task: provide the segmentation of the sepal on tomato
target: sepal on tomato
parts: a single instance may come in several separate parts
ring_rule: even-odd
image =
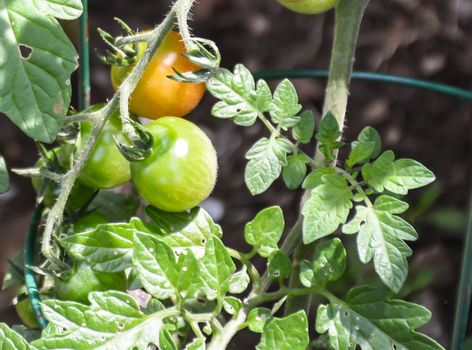
[[[123,135],[123,133],[113,136],[114,141],[120,152],[128,161],[133,162],[140,161],[145,159],[150,156],[152,152],[153,142],[153,138],[152,134],[148,131],[140,124],[132,119],[128,119],[127,122],[133,127],[134,131],[133,135],[131,137]],[[122,139],[126,139],[127,143],[121,142]]]

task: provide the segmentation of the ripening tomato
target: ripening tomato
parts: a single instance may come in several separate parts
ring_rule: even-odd
[[[104,291],[111,290],[126,291],[127,285],[126,275],[124,271],[116,272],[100,272],[92,270],[90,266],[84,263],[80,263],[77,267],[74,267],[69,276],[64,281],[56,277],[55,288],[57,296],[62,300],[69,300],[84,303],[88,303],[88,296],[90,292],[97,291]]]
[[[336,6],[339,2],[339,0],[278,0],[282,5],[291,10],[295,12],[306,14],[316,14],[325,12]]]
[[[151,204],[162,210],[170,212],[180,212],[191,208],[197,205],[209,196],[215,186],[217,171],[217,159],[215,150],[211,142],[204,132],[194,124],[184,119],[175,117],[165,117],[146,125],[146,129],[153,135],[154,140],[153,151],[151,156],[142,161],[131,163],[132,178],[136,188],[142,197]]]
[[[79,176],[80,182],[86,186],[96,189],[106,189],[115,187],[129,181],[131,177],[129,163],[120,152],[114,141],[113,136],[118,134],[122,131],[122,126],[118,110],[108,120],[100,134],[96,143]],[[78,151],[84,148],[91,134],[93,126],[91,122],[82,122],[80,129],[80,138]]]
[[[205,90],[205,84],[201,83],[198,84],[177,82],[166,77],[175,74],[173,68],[180,72],[194,71],[200,68],[181,55],[181,53],[187,53],[179,32],[172,31],[165,38],[146,68],[143,75],[131,96],[129,103],[130,111],[143,117],[151,119],[156,119],[170,115],[181,117],[189,113],[197,106],[204,94]],[[112,66],[111,71],[111,78],[113,87],[116,91],[122,82],[135,66]],[[141,57],[147,46],[144,43],[139,45],[138,59]]]

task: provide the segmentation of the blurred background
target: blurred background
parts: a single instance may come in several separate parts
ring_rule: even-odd
[[[410,276],[401,294],[408,299],[424,305],[433,311],[433,320],[422,330],[447,347],[450,343],[457,286],[467,219],[468,198],[471,193],[472,151],[472,103],[436,93],[380,83],[353,81],[343,141],[350,142],[364,126],[371,125],[381,133],[384,148],[393,149],[398,156],[416,159],[434,171],[438,179],[434,185],[413,192],[408,201],[412,204],[405,217],[418,229],[420,240],[412,244],[414,254],[410,261]],[[472,0],[371,0],[361,29],[355,69],[388,73],[441,82],[472,90]],[[200,0],[193,10],[193,35],[214,40],[222,52],[222,66],[230,68],[240,61],[254,71],[267,69],[328,68],[333,28],[333,12],[315,16],[295,14],[281,7],[273,0]],[[244,250],[243,227],[261,208],[279,204],[284,210],[288,228],[296,219],[301,191],[290,192],[280,180],[265,194],[255,197],[250,195],[243,181],[245,163],[244,153],[257,139],[267,134],[261,124],[245,128],[211,117],[210,110],[214,99],[207,95],[202,103],[188,118],[202,127],[213,141],[219,155],[219,179],[215,190],[204,206],[223,227],[227,244]],[[97,34],[97,25],[114,34],[119,34],[119,26],[113,22],[113,16],[125,20],[132,28],[146,29],[158,24],[171,4],[171,0],[129,0],[99,1],[90,0],[89,11],[92,60],[92,102],[100,102],[113,95],[108,70],[93,53],[94,47],[103,53],[104,47]],[[7,262],[23,244],[25,233],[34,204],[34,192],[28,180],[12,174],[12,189],[0,198],[0,278],[7,267]],[[2,116],[0,120],[0,150],[10,167],[31,167],[37,158],[35,144]],[[343,283],[335,286],[341,296],[352,286],[376,279],[369,266],[365,268],[357,259],[352,238],[346,238],[346,247],[352,251],[351,267]],[[322,106],[325,80],[301,79],[294,81],[304,107],[318,109]],[[0,292],[0,321],[17,322],[16,315],[10,306],[11,292]],[[74,22],[64,25],[73,40],[79,35]],[[249,339],[248,346],[255,343]]]

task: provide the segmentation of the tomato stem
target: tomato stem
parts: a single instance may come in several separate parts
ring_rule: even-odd
[[[336,9],[335,32],[331,58],[330,69],[322,117],[324,117],[330,111],[335,117],[342,131],[344,125],[350,85],[356,46],[362,19],[364,12],[369,0],[341,0]],[[293,261],[294,264],[290,281],[290,288],[297,288],[302,286],[299,278],[300,267],[298,262],[302,259],[312,259],[314,252],[315,244],[304,245],[303,243],[298,243]],[[285,309],[286,316],[301,309],[309,309],[311,298],[310,294],[302,296],[295,297],[288,300]],[[322,164],[326,161],[323,154],[317,146],[314,157],[315,163]],[[301,240],[303,225],[296,225],[297,229],[291,231],[289,236],[294,235],[300,236]],[[310,193],[306,192],[301,202],[301,208],[309,197]],[[332,161],[331,166],[335,165],[337,157],[337,151],[335,151],[333,163]],[[299,220],[304,221],[300,214]]]

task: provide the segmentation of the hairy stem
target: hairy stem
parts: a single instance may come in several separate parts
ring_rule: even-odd
[[[355,51],[362,17],[369,0],[341,0],[336,9],[336,13],[335,32],[330,66],[330,70],[323,111],[323,118],[329,111],[333,114],[342,130],[345,120],[346,110],[349,93],[349,88],[354,60]],[[290,314],[302,308],[309,309],[311,301],[311,295],[306,295],[288,300],[285,309],[285,314]],[[311,259],[314,252],[314,244],[304,245],[301,242],[297,249],[297,257]],[[296,287],[300,286],[299,275],[299,270],[295,267],[292,273],[290,287]],[[324,157],[318,146],[314,158],[316,163],[324,164]],[[337,156],[337,151],[332,165],[334,166]]]

